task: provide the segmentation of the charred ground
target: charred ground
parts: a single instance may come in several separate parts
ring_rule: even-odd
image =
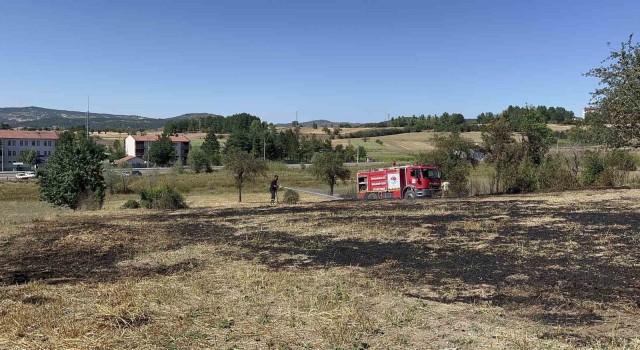
[[[71,216],[57,221],[41,221],[0,243],[0,281],[3,298],[29,304],[36,310],[51,302],[50,290],[66,286],[72,290],[88,284],[95,287],[141,281],[160,281],[173,278],[194,279],[220,267],[215,264],[251,266],[274,278],[284,273],[291,278],[305,278],[324,273],[351,273],[344,287],[349,293],[366,292],[366,283],[374,283],[379,292],[369,300],[372,314],[385,309],[383,296],[409,304],[461,307],[471,313],[479,308],[506,322],[534,332],[532,348],[544,345],[637,347],[640,328],[640,191],[628,190],[597,193],[576,192],[556,195],[457,200],[356,202],[342,201],[290,206],[242,208],[197,208],[183,211],[158,213],[149,211],[97,213]],[[308,342],[321,348],[359,343],[376,348],[423,348],[411,336],[399,343],[389,339],[389,334],[402,333],[402,326],[369,320],[377,324],[359,332],[347,341],[311,333]],[[160,326],[162,312],[146,306],[141,322],[114,320],[138,328]],[[442,336],[439,343],[471,348],[506,344],[488,342],[478,334],[459,344]],[[208,255],[186,253],[195,247],[206,247],[217,257],[212,261]],[[4,323],[8,341],[19,341],[21,336]],[[34,284],[42,287],[41,292],[26,294],[16,292]],[[219,290],[235,289],[224,282],[224,273],[220,272]],[[290,344],[295,337],[277,340],[293,348],[303,348],[301,344]],[[239,347],[248,346],[247,339],[243,335],[236,340]],[[270,348],[258,340],[253,346]],[[272,318],[285,317],[274,311]],[[406,329],[419,326],[408,322]],[[486,330],[483,336],[496,337]]]

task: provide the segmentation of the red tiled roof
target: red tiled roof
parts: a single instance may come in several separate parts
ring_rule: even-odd
[[[134,139],[136,141],[143,141],[152,142],[156,141],[160,137],[157,135],[131,135]],[[171,141],[174,142],[190,142],[190,140],[184,136],[170,136]]]
[[[170,136],[171,141],[174,142],[190,142],[190,141],[187,137],[183,136]]]
[[[5,139],[29,139],[52,140],[58,140],[59,136],[56,132],[52,131],[35,131],[13,130],[0,130],[0,138]]]
[[[126,162],[135,158],[140,158],[138,157],[129,155],[123,158],[116,160],[114,160],[114,163],[117,165],[123,162]]]
[[[157,140],[158,139],[158,135],[131,135],[135,141],[150,141],[152,142]]]

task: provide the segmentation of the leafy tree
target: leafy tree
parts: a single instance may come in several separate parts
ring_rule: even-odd
[[[55,152],[49,159],[47,167],[40,174],[40,199],[58,206],[65,206],[75,210],[81,206],[94,207],[101,207],[105,197],[105,183],[102,173],[102,161],[106,158],[104,147],[97,144],[92,138],[76,137],[71,132],[65,132],[60,135]]]
[[[358,160],[361,159],[363,159],[367,157],[367,152],[365,147],[363,146],[358,146],[357,154]]]
[[[114,140],[113,144],[110,150],[109,160],[112,161],[124,158],[126,155],[124,147],[120,141],[121,140],[115,139],[117,140]]]
[[[220,145],[218,140],[213,129],[210,129],[206,136],[204,141],[201,147],[202,150],[209,159],[212,165],[220,165]]]
[[[254,182],[258,177],[266,175],[267,167],[265,162],[261,159],[257,159],[247,152],[236,148],[232,148],[225,152],[222,158],[222,162],[226,170],[230,172],[234,179],[236,188],[238,189],[239,202],[242,202],[242,189],[245,183],[250,182]]]
[[[555,138],[551,129],[542,123],[536,122],[534,123],[526,124],[523,128],[522,134],[524,135],[523,145],[525,148],[525,155],[535,166],[540,165],[544,157],[548,151],[551,144],[555,142]]]
[[[29,150],[21,153],[19,157],[19,161],[25,164],[27,164],[31,167],[36,164],[37,160],[37,155],[35,150]]]
[[[628,40],[622,43],[619,50],[612,49],[609,55],[602,63],[610,62],[609,65],[595,68],[586,73],[586,76],[600,79],[599,87],[593,92],[591,102],[595,111],[601,114],[605,122],[613,126],[617,137],[614,146],[640,146],[640,44],[633,42],[633,35],[630,35]]]
[[[504,170],[512,161],[511,157],[510,146],[516,141],[512,136],[512,126],[506,118],[500,117],[486,126],[482,134],[483,143],[487,153],[486,161],[491,164],[493,164],[496,170],[495,183],[495,191],[499,193],[500,183]]]
[[[188,159],[188,164],[191,169],[197,173],[204,171],[211,172],[211,165],[210,160],[206,153],[199,147],[195,147],[189,152]]]
[[[503,112],[502,117],[506,119],[512,127],[512,130],[519,133],[525,152],[524,156],[533,162],[536,166],[541,164],[543,158],[549,149],[550,145],[555,142],[552,130],[546,126],[544,113],[547,107],[541,106],[544,108],[529,106],[522,107],[514,106],[510,106]]]
[[[225,145],[225,153],[232,149],[237,149],[241,150],[245,152],[251,152],[252,148],[252,141],[249,135],[246,131],[242,130],[238,130],[231,133]]]
[[[458,195],[465,195],[468,191],[468,179],[472,166],[476,166],[476,162],[473,158],[473,154],[475,146],[473,141],[460,136],[460,133],[455,132],[445,136],[443,135],[436,135],[433,140],[435,149],[428,152],[419,154],[416,161],[420,164],[435,164],[439,166],[441,170],[443,180],[450,182],[450,191]]]
[[[266,137],[265,132],[266,124],[262,124],[259,120],[254,120],[251,124],[249,130],[249,137],[251,141],[251,150],[254,157],[259,157],[263,155],[263,149],[265,145],[266,141]],[[266,153],[266,150],[264,150],[264,153]]]
[[[157,139],[159,140],[152,142],[149,148],[148,153],[148,157],[150,161],[157,164],[161,166],[166,166],[176,158],[176,151],[174,146],[168,134],[164,133]]]
[[[206,154],[210,154],[219,153],[220,149],[220,145],[218,140],[214,132],[213,131],[209,131],[205,137],[205,139],[202,145],[202,149]]]
[[[478,123],[483,124],[488,124],[492,122],[496,117],[494,113],[490,112],[484,112],[482,113],[476,117]]]
[[[312,128],[315,129],[319,128],[318,127],[318,124],[315,122],[312,123]]]
[[[345,182],[350,178],[350,171],[344,165],[340,155],[336,152],[326,152],[315,154],[312,160],[313,166],[311,170],[313,175],[318,179],[329,185],[330,189],[330,195],[333,196],[334,192],[334,187],[339,179]]]

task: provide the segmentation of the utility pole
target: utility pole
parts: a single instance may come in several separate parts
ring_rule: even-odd
[[[0,152],[2,153],[1,158],[2,156],[1,164],[2,162],[2,170],[4,173],[4,139],[0,138]]]

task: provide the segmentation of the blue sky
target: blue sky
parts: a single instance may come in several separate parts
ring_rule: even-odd
[[[334,121],[364,122],[385,120],[387,116],[460,112],[470,119],[483,111],[499,112],[510,104],[564,106],[580,115],[598,81],[581,75],[608,56],[607,41],[616,47],[632,33],[640,36],[640,1],[303,1],[20,1],[0,0],[0,107],[34,106],[85,111],[87,94],[91,95],[91,111],[141,115],[151,117],[169,117],[192,112],[208,112],[228,115],[245,111],[270,122],[291,122],[297,110],[301,121],[324,118]]]

